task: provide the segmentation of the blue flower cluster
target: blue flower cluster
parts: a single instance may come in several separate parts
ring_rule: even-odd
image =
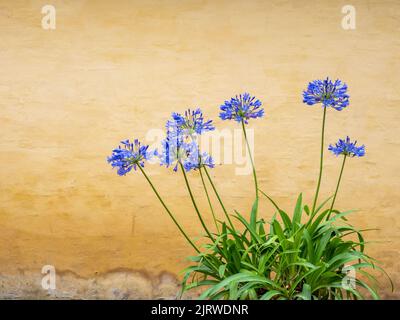
[[[332,82],[328,77],[324,80],[315,80],[309,83],[307,90],[303,92],[303,102],[309,105],[313,105],[318,103],[322,103],[323,107],[331,107],[339,111],[348,106],[349,104],[349,96],[347,93],[347,85],[339,80]]]
[[[351,142],[349,137],[347,135],[346,139],[339,139],[339,140],[334,146],[330,144],[328,150],[330,151],[337,156],[342,154],[343,155],[351,157],[361,157],[365,155],[365,146],[363,145],[359,147],[356,146],[357,141]]]
[[[183,115],[176,113],[172,113],[172,119],[168,120],[166,126],[166,137],[162,144],[162,151],[159,156],[161,165],[165,165],[167,167],[173,166],[174,171],[178,171],[178,166],[181,162],[186,172],[194,169],[198,169],[202,166],[214,167],[214,162],[211,156],[204,152],[200,153],[200,149],[196,136],[215,129],[211,120],[204,121],[203,115],[200,109],[192,111],[189,108]]]
[[[183,164],[184,168],[186,171],[195,170],[201,168],[202,166],[206,166],[212,168],[214,168],[215,164],[213,159],[209,154],[205,152],[201,153],[197,145],[193,144],[191,148],[192,150],[188,154],[188,155]]]
[[[176,125],[183,133],[188,135],[199,134],[199,135],[205,132],[214,130],[216,128],[212,124],[212,120],[204,121],[203,114],[200,108],[195,109],[197,110],[191,110],[189,109],[185,111],[184,115],[177,113],[172,113],[173,125]]]
[[[248,93],[245,93],[238,96],[231,98],[230,101],[225,101],[223,105],[219,106],[221,111],[219,116],[223,120],[229,120],[233,119],[238,122],[243,122],[247,124],[250,118],[259,118],[263,117],[264,113],[264,109],[261,107],[262,105],[261,101],[252,96]]]
[[[150,160],[154,153],[148,151],[148,145],[141,145],[139,141],[136,138],[132,144],[129,140],[120,141],[123,147],[120,146],[112,151],[112,154],[107,160],[113,168],[116,167],[118,168],[117,173],[122,176],[129,172],[134,168],[135,171],[137,165],[144,167],[144,160]]]

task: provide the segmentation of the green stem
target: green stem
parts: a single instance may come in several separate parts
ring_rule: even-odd
[[[326,111],[327,107],[324,106],[323,109],[324,110],[323,113],[322,130],[321,139],[321,146],[320,161],[319,176],[318,180],[317,187],[313,203],[312,211],[312,215],[314,213],[317,202],[319,192],[321,181],[323,167],[323,163],[324,143],[324,135],[325,127]]]
[[[234,226],[230,218],[218,192],[210,176],[206,167],[203,167],[209,181],[218,200],[225,215],[233,231],[234,230],[235,230]]]
[[[188,191],[192,202],[199,219],[204,229],[209,237],[212,241],[215,241],[213,237],[209,231],[201,215],[197,205],[194,198],[191,188],[189,184],[185,170],[181,162],[179,160],[179,164],[181,168]]]
[[[251,162],[253,174],[254,181],[255,185],[256,198],[258,201],[259,195],[258,188],[258,184],[257,179],[255,167],[251,151],[249,143],[247,137],[244,121],[242,119],[242,127],[244,135],[245,140],[249,154],[249,155]]]
[[[329,220],[331,214],[336,198],[339,187],[341,180],[345,164],[347,156],[345,154],[344,156],[340,172],[336,188],[335,192],[330,209],[329,210],[328,217],[327,215],[327,220]]]
[[[164,208],[171,218],[182,234],[193,248],[197,251],[196,252],[200,253],[199,249],[196,246],[190,239],[182,228],[177,221],[174,216],[164,202],[154,186],[150,179],[145,172],[143,168],[139,165],[138,166],[139,168],[148,182],[159,200]]]
[[[209,205],[213,218],[216,228],[216,229],[219,234],[219,229],[216,218],[214,210],[211,202],[207,188],[203,177],[202,171],[202,167],[200,167],[199,170],[200,175],[203,187],[208,201]]]

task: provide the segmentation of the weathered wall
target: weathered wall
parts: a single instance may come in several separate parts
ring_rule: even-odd
[[[266,119],[254,121],[256,160],[261,185],[285,207],[292,207],[296,195],[302,191],[309,202],[314,191],[318,165],[321,108],[302,105],[301,92],[309,80],[328,76],[345,80],[350,88],[351,106],[343,112],[328,111],[327,142],[349,134],[367,145],[367,157],[349,161],[337,203],[339,207],[360,209],[351,220],[358,227],[380,229],[369,233],[369,253],[380,260],[399,287],[400,283],[399,257],[400,249],[399,155],[400,85],[400,1],[351,1],[357,11],[357,30],[343,30],[341,9],[348,1],[83,1],[50,1],[57,8],[57,29],[49,32],[41,28],[41,8],[47,1],[0,1],[0,276],[2,297],[45,297],[47,293],[40,290],[41,269],[44,264],[55,265],[61,280],[58,297],[156,298],[173,296],[176,288],[174,277],[187,263],[183,258],[192,253],[159,205],[142,176],[138,174],[120,178],[104,160],[120,139],[134,136],[143,139],[149,129],[162,128],[170,112],[201,105],[209,116],[217,119],[219,104],[231,96],[246,90],[260,98],[265,104]],[[182,183],[182,177],[155,165],[147,168],[190,234],[197,235],[200,229]],[[229,207],[245,211],[251,206],[253,188],[250,176],[234,176],[234,164],[214,169],[213,173]],[[332,193],[339,168],[339,160],[327,154],[321,199]],[[263,203],[263,216],[270,217],[273,213],[268,203]],[[219,128],[235,128],[235,124],[215,120]],[[400,296],[387,291],[388,283],[382,280],[385,297]],[[193,175],[196,191],[200,192],[198,178]]]

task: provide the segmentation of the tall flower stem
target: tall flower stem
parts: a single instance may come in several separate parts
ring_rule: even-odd
[[[336,198],[340,184],[344,168],[347,156],[348,155],[344,155],[342,164],[338,180],[335,192],[330,209],[329,210],[328,217],[327,215],[327,220],[329,220],[332,210],[333,209]]]
[[[203,187],[208,201],[209,205],[213,218],[216,228],[216,229],[219,234],[219,229],[216,218],[214,210],[210,199],[209,195],[204,179],[202,172],[202,168],[200,166],[199,171]]]
[[[312,214],[314,213],[317,202],[318,197],[320,188],[322,174],[323,168],[323,164],[324,144],[324,135],[325,127],[326,111],[327,107],[324,106],[323,109],[323,116],[322,125],[321,144],[320,161],[319,176],[316,191],[314,198],[312,210]]]
[[[213,241],[215,241],[215,240],[209,231],[201,215],[195,200],[193,194],[184,168],[181,162],[179,160],[179,164],[183,173],[184,179],[192,202],[199,219],[203,227],[209,238]]]
[[[217,190],[210,176],[206,167],[203,167],[204,170],[210,183],[215,194],[218,200],[225,215],[233,231],[234,230],[235,230],[234,226],[229,216],[225,207]]]
[[[245,125],[244,121],[242,119],[242,127],[244,135],[245,140],[249,154],[250,159],[252,167],[254,181],[255,187],[256,198],[258,201],[259,196],[258,185],[256,172],[254,163],[250,147],[247,136]]]
[[[164,202],[148,176],[147,175],[144,170],[139,164],[138,166],[139,168],[150,185],[160,202],[168,214],[175,224],[182,234],[193,248],[197,251],[196,252],[200,253],[199,249],[196,246],[187,235],[183,229],[177,221],[174,216]]]

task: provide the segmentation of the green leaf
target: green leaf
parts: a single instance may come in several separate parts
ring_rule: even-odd
[[[318,213],[325,205],[333,196],[330,196],[330,197],[326,199],[326,200],[322,202],[320,206],[318,206],[314,212],[314,215]]]
[[[251,234],[254,239],[260,243],[264,242],[262,240],[257,233],[255,227],[253,228],[240,214],[236,211],[237,216],[234,217],[236,218],[244,224],[247,229]]]
[[[263,223],[260,223],[259,228],[259,234],[261,238],[265,241],[266,241],[266,234]]]
[[[277,245],[268,253],[263,255],[259,261],[258,272],[259,274],[263,274],[266,273],[267,270],[266,269],[271,267],[269,266],[275,262],[275,258],[273,258],[274,254],[278,251],[280,247]]]
[[[311,300],[311,288],[309,284],[304,284],[301,293],[297,295],[296,296],[304,300]]]
[[[220,290],[228,286],[232,283],[247,282],[254,282],[256,283],[270,285],[271,287],[280,288],[274,282],[264,277],[248,274],[250,273],[245,273],[241,272],[243,273],[238,273],[231,276],[225,279],[214,286],[205,291],[200,297],[200,299],[204,299],[206,297],[211,294],[217,293]]]
[[[307,224],[308,226],[307,228],[310,235],[311,236],[312,236],[314,232],[321,223],[324,217],[328,214],[329,210],[330,209],[327,209],[319,215],[318,216],[314,222],[310,225],[311,221],[312,222],[311,218]]]
[[[249,290],[249,298],[252,300],[257,300],[257,295],[256,291],[252,288],[250,289]]]
[[[317,248],[316,246],[315,261],[319,261],[323,254],[325,249],[329,242],[332,236],[331,232],[329,231],[324,234],[322,238],[318,243]]]
[[[278,295],[281,295],[281,292],[276,290],[271,290],[261,296],[260,299],[261,300],[270,300],[274,297]]]
[[[301,192],[297,200],[294,212],[293,219],[293,229],[296,230],[298,226],[301,222],[302,208],[302,195]]]
[[[287,240],[284,234],[280,224],[277,220],[274,220],[272,224],[273,229],[275,234],[277,235],[279,240],[281,243],[282,244]]]
[[[218,271],[220,278],[223,278],[224,276],[227,265],[225,264],[223,264],[219,267]]]
[[[276,203],[275,201],[274,203],[274,200],[261,190],[259,189],[258,189],[267,199],[268,197],[268,199],[279,212],[281,210]]]
[[[304,261],[306,262],[296,262],[289,264],[288,263],[288,267],[294,265],[298,266],[302,266],[306,268],[307,269],[315,269],[320,268],[311,263]]]
[[[258,272],[258,270],[255,266],[250,263],[249,263],[242,261],[241,260],[241,265],[244,266],[245,266],[250,270],[254,270],[252,271]]]
[[[193,282],[189,284],[184,287],[184,292],[196,288],[203,286],[207,286],[214,285],[218,283],[218,281],[214,280],[201,280],[203,281]]]
[[[257,218],[258,206],[258,198],[256,198],[253,204],[250,217],[250,224],[253,229],[257,228],[256,227]]]
[[[376,290],[371,288],[371,287],[367,285],[364,281],[357,279],[356,280],[356,284],[368,290],[369,292],[372,296],[374,300],[379,300],[380,298],[380,297]]]
[[[229,300],[236,300],[238,295],[238,283],[234,282],[231,282],[229,286]]]
[[[308,271],[299,277],[297,277],[295,282],[293,284],[291,289],[290,290],[290,294],[292,294],[297,287],[303,280],[304,279],[313,273],[318,271],[320,268],[319,266]]]
[[[281,217],[286,229],[291,229],[292,227],[292,223],[289,217],[283,210],[280,210],[278,211]]]

